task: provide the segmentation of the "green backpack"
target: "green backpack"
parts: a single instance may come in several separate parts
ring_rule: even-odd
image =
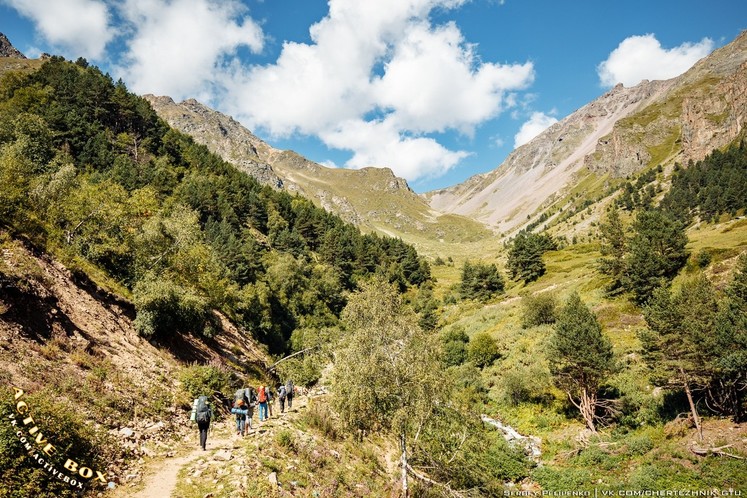
[[[194,404],[195,408],[194,412],[195,414],[195,421],[199,423],[202,422],[210,422],[210,409],[207,396],[201,396],[196,399]]]

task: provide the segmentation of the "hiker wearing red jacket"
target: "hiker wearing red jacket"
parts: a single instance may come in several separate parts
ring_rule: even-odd
[[[262,385],[258,391],[257,397],[259,405],[259,420],[264,421],[268,419],[268,401],[267,390],[266,386]]]

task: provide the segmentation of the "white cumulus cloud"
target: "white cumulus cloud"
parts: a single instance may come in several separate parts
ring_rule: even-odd
[[[111,15],[105,2],[100,0],[68,0],[64,1],[56,0],[0,0],[0,2],[7,4],[32,21],[38,31],[51,45],[60,50],[66,57],[74,59],[82,56],[94,60],[100,59],[104,53],[107,43],[112,40],[116,33],[111,23]]]
[[[613,86],[619,82],[626,86],[633,86],[645,79],[652,80],[660,80],[673,78],[685,72],[696,62],[710,53],[714,47],[714,42],[707,37],[696,43],[686,43],[670,49],[664,49],[652,33],[641,36],[632,36],[623,40],[615,50],[597,68],[602,86]]]
[[[534,80],[533,64],[498,64],[481,61],[476,55],[477,47],[468,43],[454,22],[434,26],[428,16],[435,8],[446,9],[461,6],[466,0],[380,0],[376,2],[362,2],[355,0],[329,0],[329,15],[310,27],[311,43],[285,42],[276,63],[237,68],[227,83],[223,108],[251,128],[267,132],[276,138],[297,133],[319,137],[327,146],[352,151],[353,156],[345,166],[352,167],[374,165],[391,167],[397,175],[413,180],[440,175],[457,164],[468,153],[448,149],[426,134],[454,130],[470,135],[477,126],[514,104],[511,93],[525,88]]]
[[[237,63],[236,52],[242,46],[256,52],[262,51],[264,38],[261,28],[248,14],[246,7],[236,0],[221,1],[213,0],[125,0],[120,7],[121,14],[131,26],[132,34],[127,43],[126,61],[116,72],[125,77],[136,92],[145,93],[167,94],[176,99],[194,97],[210,103],[221,89],[220,80],[227,78],[231,65]]]
[[[514,138],[514,148],[517,148],[531,140],[558,121],[555,117],[549,115],[541,112],[533,112],[529,119],[523,124],[517,133]]]
[[[448,128],[459,129],[469,133],[475,125],[498,114],[505,103],[505,91],[521,88],[529,84],[533,77],[532,63],[505,66],[489,63],[478,64],[473,46],[466,44],[460,31],[454,23],[434,28],[424,22],[411,24],[394,47],[394,54],[386,64],[384,76],[373,84],[378,105],[391,110],[400,126],[411,130],[427,132],[444,130]]]
[[[396,174],[410,180],[422,178],[438,177],[453,167],[462,159],[468,156],[468,151],[452,151],[444,147],[432,138],[405,135],[397,127],[394,119],[388,118],[383,120],[368,120],[356,119],[344,122],[334,129],[319,134],[323,141],[329,146],[340,149],[353,151],[353,156],[344,166],[358,169],[369,166],[391,167]]]

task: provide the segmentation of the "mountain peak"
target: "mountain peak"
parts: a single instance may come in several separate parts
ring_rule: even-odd
[[[482,222],[505,234],[527,225],[531,217],[569,192],[580,175],[588,172],[620,178],[633,174],[645,168],[679,161],[700,160],[713,149],[725,146],[742,132],[745,120],[747,80],[747,32],[743,32],[735,41],[716,50],[680,76],[666,80],[643,80],[635,86],[616,85],[604,94],[553,125],[511,153],[499,167],[490,172],[475,176],[458,185],[426,194],[431,207],[436,211],[463,215]]]
[[[4,57],[26,59],[26,56],[15,48],[4,34],[0,32],[0,57]]]

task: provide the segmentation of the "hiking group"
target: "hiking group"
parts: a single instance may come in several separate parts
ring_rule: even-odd
[[[255,407],[259,410],[259,422],[267,421],[272,415],[272,405],[276,397],[280,406],[280,412],[284,414],[287,402],[288,409],[292,409],[292,402],[295,391],[293,381],[289,379],[285,384],[281,384],[276,388],[262,385],[257,389],[250,387],[242,388],[236,391],[231,411],[235,415],[236,427],[236,435],[243,436],[253,429],[252,422]],[[214,418],[214,412],[207,396],[200,396],[194,400],[190,419],[196,422],[199,431],[200,443],[201,448],[205,451],[208,432],[211,422]]]
[[[287,401],[289,410],[291,408],[294,389],[293,381],[289,379],[285,385],[281,384],[275,389],[269,386],[262,385],[256,390],[252,387],[243,388],[236,391],[234,398],[234,402],[231,413],[235,415],[236,421],[236,434],[240,436],[247,434],[249,430],[253,430],[252,421],[255,407],[258,407],[258,412],[259,421],[263,422],[273,415],[272,410],[273,402],[276,397],[280,405],[280,412],[284,414],[286,401]]]

